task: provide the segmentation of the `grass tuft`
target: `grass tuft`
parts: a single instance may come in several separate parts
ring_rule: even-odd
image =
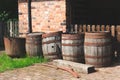
[[[47,62],[47,59],[45,59],[42,57],[32,57],[18,58],[12,58],[8,56],[4,53],[5,54],[0,55],[0,72],[3,72],[7,70],[11,70],[17,68],[21,68],[29,66],[35,64],[33,63],[38,63]]]

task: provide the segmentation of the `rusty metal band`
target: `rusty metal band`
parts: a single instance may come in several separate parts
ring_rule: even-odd
[[[62,44],[62,46],[83,46],[83,44]]]
[[[55,52],[51,53],[44,54],[43,52],[44,57],[45,56],[50,56],[54,55],[58,56],[59,55]]]
[[[96,56],[86,55],[85,53],[85,58],[91,58],[95,59],[98,58],[96,59],[100,58],[104,58],[108,57],[111,58],[112,54],[107,55],[103,56]]]
[[[62,40],[80,40],[84,38],[83,35],[77,34],[62,34]]]
[[[110,32],[108,31],[105,32],[101,31],[99,32],[85,32],[85,36],[103,36],[110,35]]]
[[[78,38],[73,37],[67,38],[64,37],[64,39],[62,36],[62,40],[84,40],[84,38],[76,37]]]
[[[52,43],[61,42],[61,40],[50,40],[52,41],[42,42],[42,44],[48,44]]]
[[[91,62],[85,61],[86,64],[96,65],[94,66],[98,67],[103,66],[107,66],[111,64],[111,61],[107,61],[103,63],[101,62],[102,63],[95,62]]]
[[[42,38],[50,37],[59,36],[61,37],[62,31],[58,31],[60,32],[47,33],[42,35]]]
[[[85,36],[85,39],[104,39],[102,38],[107,39],[111,39],[112,37],[108,35],[106,36],[91,36],[87,35],[89,36]]]
[[[42,38],[42,35],[27,35],[26,38],[40,38],[38,37]]]
[[[80,56],[80,58],[83,57],[84,59],[84,55],[68,55],[62,54],[62,56],[67,57],[79,58]]]
[[[85,42],[84,45],[87,46],[107,46],[113,44],[111,42],[101,43],[95,43]]]

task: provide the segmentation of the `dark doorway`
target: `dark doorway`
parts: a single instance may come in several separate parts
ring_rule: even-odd
[[[1,0],[0,3],[0,50],[3,49],[4,49],[4,39],[3,39],[5,35],[5,29],[7,29],[7,24],[5,24],[9,21],[8,20],[16,19],[17,21],[18,17],[18,0]],[[8,27],[8,29],[9,29],[9,28]]]
[[[108,25],[106,24],[112,25],[116,25],[120,24],[120,4],[119,6],[120,0],[68,0],[67,3],[67,22],[68,26],[70,24],[96,24],[103,25],[101,24]]]

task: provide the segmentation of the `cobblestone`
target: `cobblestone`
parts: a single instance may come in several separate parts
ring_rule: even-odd
[[[120,65],[118,64],[114,66],[102,68],[98,68],[96,69],[97,71],[93,73],[87,74],[85,74],[79,73],[80,77],[79,79],[75,78],[69,73],[65,71],[58,69],[53,68],[45,66],[44,66],[41,64],[36,64],[28,67],[22,68],[21,68],[13,70],[6,71],[2,73],[0,73],[0,80],[120,80]]]

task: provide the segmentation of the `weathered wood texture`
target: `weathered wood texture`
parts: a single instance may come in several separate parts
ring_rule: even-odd
[[[26,38],[26,51],[27,55],[31,57],[36,56],[42,56],[42,34],[44,33],[31,33],[27,35]]]
[[[120,57],[120,25],[118,25],[116,29],[117,33],[117,35],[116,46],[117,56]]]
[[[10,20],[12,21],[8,21],[5,28],[5,33],[4,31],[5,35],[5,36],[14,37],[18,37],[19,35],[19,34],[18,21],[14,20]]]
[[[111,32],[111,35],[114,36],[116,35],[116,26],[114,25],[92,25],[82,24],[84,25],[80,24],[82,25],[74,24],[76,25],[72,25],[68,28],[71,28],[69,29],[70,31],[68,32],[73,33],[86,32],[94,32],[98,31],[96,32],[103,31],[107,31]]]
[[[43,40],[42,41],[42,48],[44,57],[50,59],[48,60],[58,59],[62,58],[61,53],[61,36],[62,32],[61,31],[59,32],[47,33],[42,35]]]
[[[80,62],[84,63],[84,51],[83,47],[84,43],[84,38],[83,34],[62,34],[62,51],[63,59],[66,60],[78,62]]]
[[[112,49],[111,36],[109,32],[94,32],[96,33],[92,32],[94,33],[90,32],[86,32],[85,35],[84,52],[85,50],[85,63],[88,64],[95,65],[93,66],[98,67],[109,66],[111,64],[112,60],[113,52],[112,54]]]
[[[53,60],[53,65],[60,67],[64,67],[73,69],[75,72],[83,73],[87,73],[86,74],[94,72],[95,70],[94,66],[92,65],[85,64],[73,62],[64,60]]]
[[[6,54],[11,57],[21,57],[25,56],[26,51],[25,50],[25,38],[18,38],[8,37],[4,37],[4,42]]]

